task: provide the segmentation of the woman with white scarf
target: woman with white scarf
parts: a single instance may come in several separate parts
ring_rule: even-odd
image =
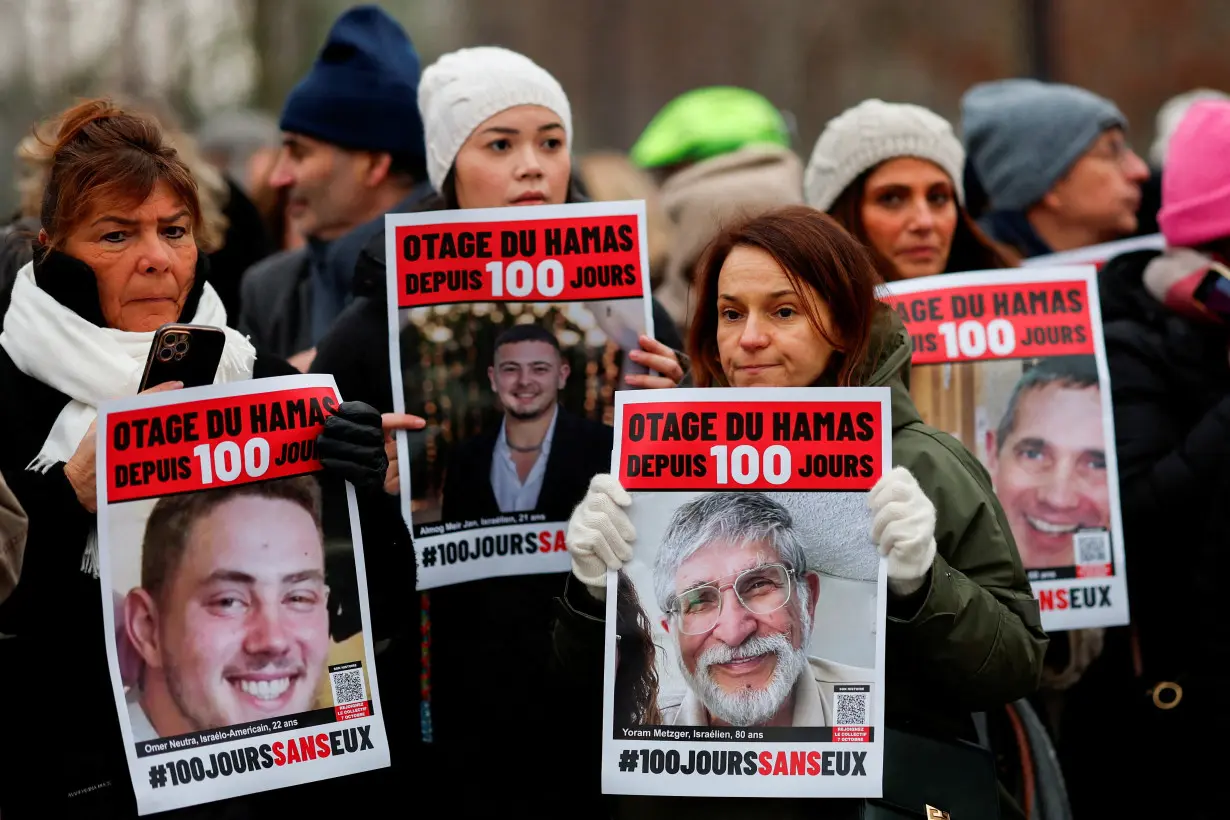
[[[288,363],[259,355],[246,338],[226,325],[226,311],[207,279],[208,265],[197,245],[203,215],[195,181],[154,120],[121,111],[107,101],[89,101],[72,108],[58,120],[34,261],[19,270],[10,294],[0,294],[0,431],[0,469],[30,518],[27,551],[16,591],[0,609],[0,631],[18,636],[2,643],[6,701],[31,705],[12,709],[5,728],[22,741],[3,744],[14,759],[0,761],[6,783],[0,801],[6,816],[21,783],[34,790],[45,814],[58,806],[74,816],[127,816],[132,807],[104,647],[97,566],[94,425],[100,402],[136,393],[155,329],[175,320],[224,328],[226,339],[215,382],[222,383],[296,373]],[[328,474],[353,481],[361,495],[380,494],[387,478],[396,480],[386,454],[381,415],[366,405],[346,402],[330,420],[318,443]],[[420,418],[384,418],[386,426],[418,427]],[[172,382],[151,388],[156,391],[181,387]],[[26,713],[38,724],[22,727]]]

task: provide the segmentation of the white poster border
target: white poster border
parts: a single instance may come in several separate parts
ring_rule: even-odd
[[[1115,426],[1111,384],[1101,317],[1097,270],[1094,265],[1084,264],[964,272],[902,280],[882,285],[881,292],[899,295],[910,295],[972,287],[1040,284],[1083,283],[1086,288],[1089,319],[1100,387],[1099,391],[1106,449],[1108,490],[1110,505],[1111,541],[1114,575],[1106,577],[1031,580],[1031,587],[1036,597],[1052,604],[1041,611],[1043,630],[1050,632],[1099,627],[1125,626],[1130,622],[1126,561],[1119,489]],[[1071,605],[1071,600],[1087,601],[1085,590],[1092,590],[1096,601],[1104,595],[1111,595],[1111,606],[1089,608]],[[1064,591],[1067,605],[1064,609],[1057,609],[1059,591]]]
[[[883,795],[885,637],[887,622],[887,560],[881,556],[878,563],[876,607],[875,690],[872,699],[872,740],[865,743],[834,742],[816,743],[752,741],[712,742],[690,740],[683,743],[655,740],[652,745],[663,750],[724,752],[799,751],[805,746],[807,751],[866,751],[865,777],[690,776],[620,771],[620,754],[638,750],[646,744],[642,741],[614,738],[614,692],[616,665],[616,616],[618,573],[607,572],[602,743],[602,792],[606,794],[705,797],[752,797],[879,798]],[[615,442],[611,472],[617,475],[621,456],[623,420],[627,408],[652,404],[724,401],[742,406],[770,402],[877,402],[882,406],[881,459],[885,474],[892,467],[892,436],[890,388],[882,387],[806,388],[692,388],[618,393],[616,399]]]
[[[632,216],[637,218],[643,306],[646,335],[654,337],[654,321],[649,270],[646,207],[644,200],[615,201],[435,211],[389,214],[385,216],[385,243],[388,337],[392,393],[395,412],[406,413],[399,338],[400,329],[397,279],[397,250],[396,232],[399,227],[483,223],[517,223],[593,217]],[[424,562],[424,552],[447,543],[447,536],[413,537],[419,591],[488,578],[563,572],[570,566],[565,553],[539,560],[521,562],[511,558],[482,562],[483,572],[473,573],[467,564],[443,566],[436,562]],[[401,470],[400,499],[401,514],[412,535],[414,531],[410,469]],[[408,432],[400,430],[395,434],[398,457],[402,465],[410,465]],[[486,534],[496,534],[496,528],[488,528]]]
[[[326,387],[339,397],[335,381],[331,375],[290,375],[124,397],[103,404],[98,407],[96,488],[98,503],[99,574],[107,661],[129,772],[140,816],[388,767],[391,761],[376,670],[361,528],[354,487],[347,481],[346,490],[364,644],[364,663],[372,715],[201,746],[194,746],[138,757],[124,692],[116,645],[111,638],[116,632],[112,591],[114,573],[106,537],[111,525],[107,491],[107,416],[114,413],[211,400]],[[192,756],[218,754],[258,744],[289,743],[305,735],[367,726],[374,748],[361,754],[344,754],[298,764],[276,765],[261,770],[257,780],[248,772],[176,785],[169,773],[160,788],[152,786],[152,766],[173,766],[175,762]]]

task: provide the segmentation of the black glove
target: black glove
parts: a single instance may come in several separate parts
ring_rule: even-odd
[[[359,490],[382,489],[389,463],[385,452],[381,415],[375,408],[362,402],[351,401],[342,403],[334,414],[326,418],[323,432],[317,437],[317,451],[324,469],[328,472],[350,482]]]

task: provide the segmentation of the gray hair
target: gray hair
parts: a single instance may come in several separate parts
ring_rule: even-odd
[[[790,565],[800,578],[808,570],[806,553],[795,531],[793,519],[786,508],[759,492],[716,492],[703,495],[677,508],[666,529],[654,563],[654,585],[659,606],[664,613],[669,611],[675,592],[675,578],[681,564],[707,544],[722,540],[737,544],[765,540],[774,547],[780,559]]]

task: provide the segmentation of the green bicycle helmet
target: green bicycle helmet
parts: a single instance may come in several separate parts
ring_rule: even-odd
[[[655,168],[702,160],[756,144],[790,145],[790,132],[782,113],[766,98],[750,90],[727,86],[714,86],[691,90],[673,99],[655,115],[630,151],[631,161],[643,168]]]

